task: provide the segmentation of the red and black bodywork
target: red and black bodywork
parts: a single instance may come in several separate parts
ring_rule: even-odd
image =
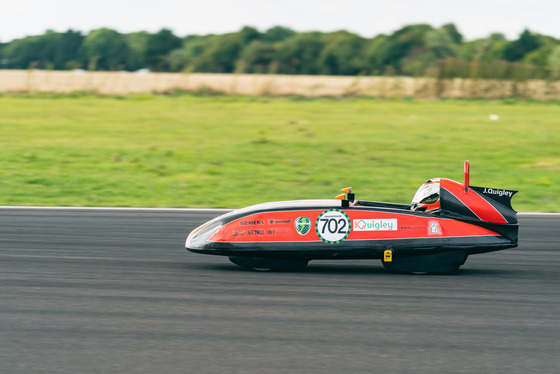
[[[384,266],[392,271],[445,273],[456,271],[466,260],[469,255],[516,247],[518,243],[518,224],[517,215],[510,203],[512,196],[518,191],[469,186],[468,161],[465,165],[465,180],[463,184],[447,179],[441,179],[440,194],[441,209],[436,212],[412,211],[411,205],[357,200],[348,188],[341,200],[306,200],[265,203],[233,211],[212,220],[193,230],[186,240],[186,249],[198,253],[228,256],[232,262],[244,267],[255,269],[292,270],[305,267],[311,259],[381,259]]]

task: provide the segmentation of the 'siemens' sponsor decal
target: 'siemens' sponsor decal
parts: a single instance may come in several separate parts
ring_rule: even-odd
[[[398,230],[397,219],[354,219],[352,229],[354,231],[394,231]]]
[[[244,226],[264,225],[266,220],[261,220],[263,219],[259,220],[251,220],[241,221],[240,220],[239,225]]]

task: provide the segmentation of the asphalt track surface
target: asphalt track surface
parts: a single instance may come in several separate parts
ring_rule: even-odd
[[[312,261],[305,271],[294,273],[262,273],[243,270],[222,257],[193,254],[184,250],[184,238],[194,227],[218,214],[214,211],[42,209],[0,209],[0,373],[533,373],[560,373],[560,215],[522,215],[519,248],[470,257],[457,275],[397,275],[384,270],[379,260],[353,261]]]

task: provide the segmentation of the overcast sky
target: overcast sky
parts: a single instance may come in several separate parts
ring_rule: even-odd
[[[324,0],[135,0],[95,0],[87,2],[72,0],[4,0],[0,6],[0,41],[4,42],[30,35],[39,35],[49,29],[61,32],[71,28],[85,33],[101,27],[108,27],[123,33],[138,31],[156,32],[162,28],[169,28],[177,35],[220,33],[237,31],[245,25],[252,26],[262,31],[277,25],[285,26],[298,31],[334,31],[344,29],[370,38],[381,33],[390,33],[406,25],[417,23],[427,23],[437,27],[447,23],[454,23],[467,40],[488,36],[491,32],[503,32],[508,39],[516,39],[525,28],[535,32],[560,38],[560,0]]]

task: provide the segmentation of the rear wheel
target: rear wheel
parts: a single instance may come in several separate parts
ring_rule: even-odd
[[[308,260],[292,259],[274,259],[239,256],[230,256],[229,259],[232,263],[245,268],[257,271],[296,271],[304,269],[308,265]]]

